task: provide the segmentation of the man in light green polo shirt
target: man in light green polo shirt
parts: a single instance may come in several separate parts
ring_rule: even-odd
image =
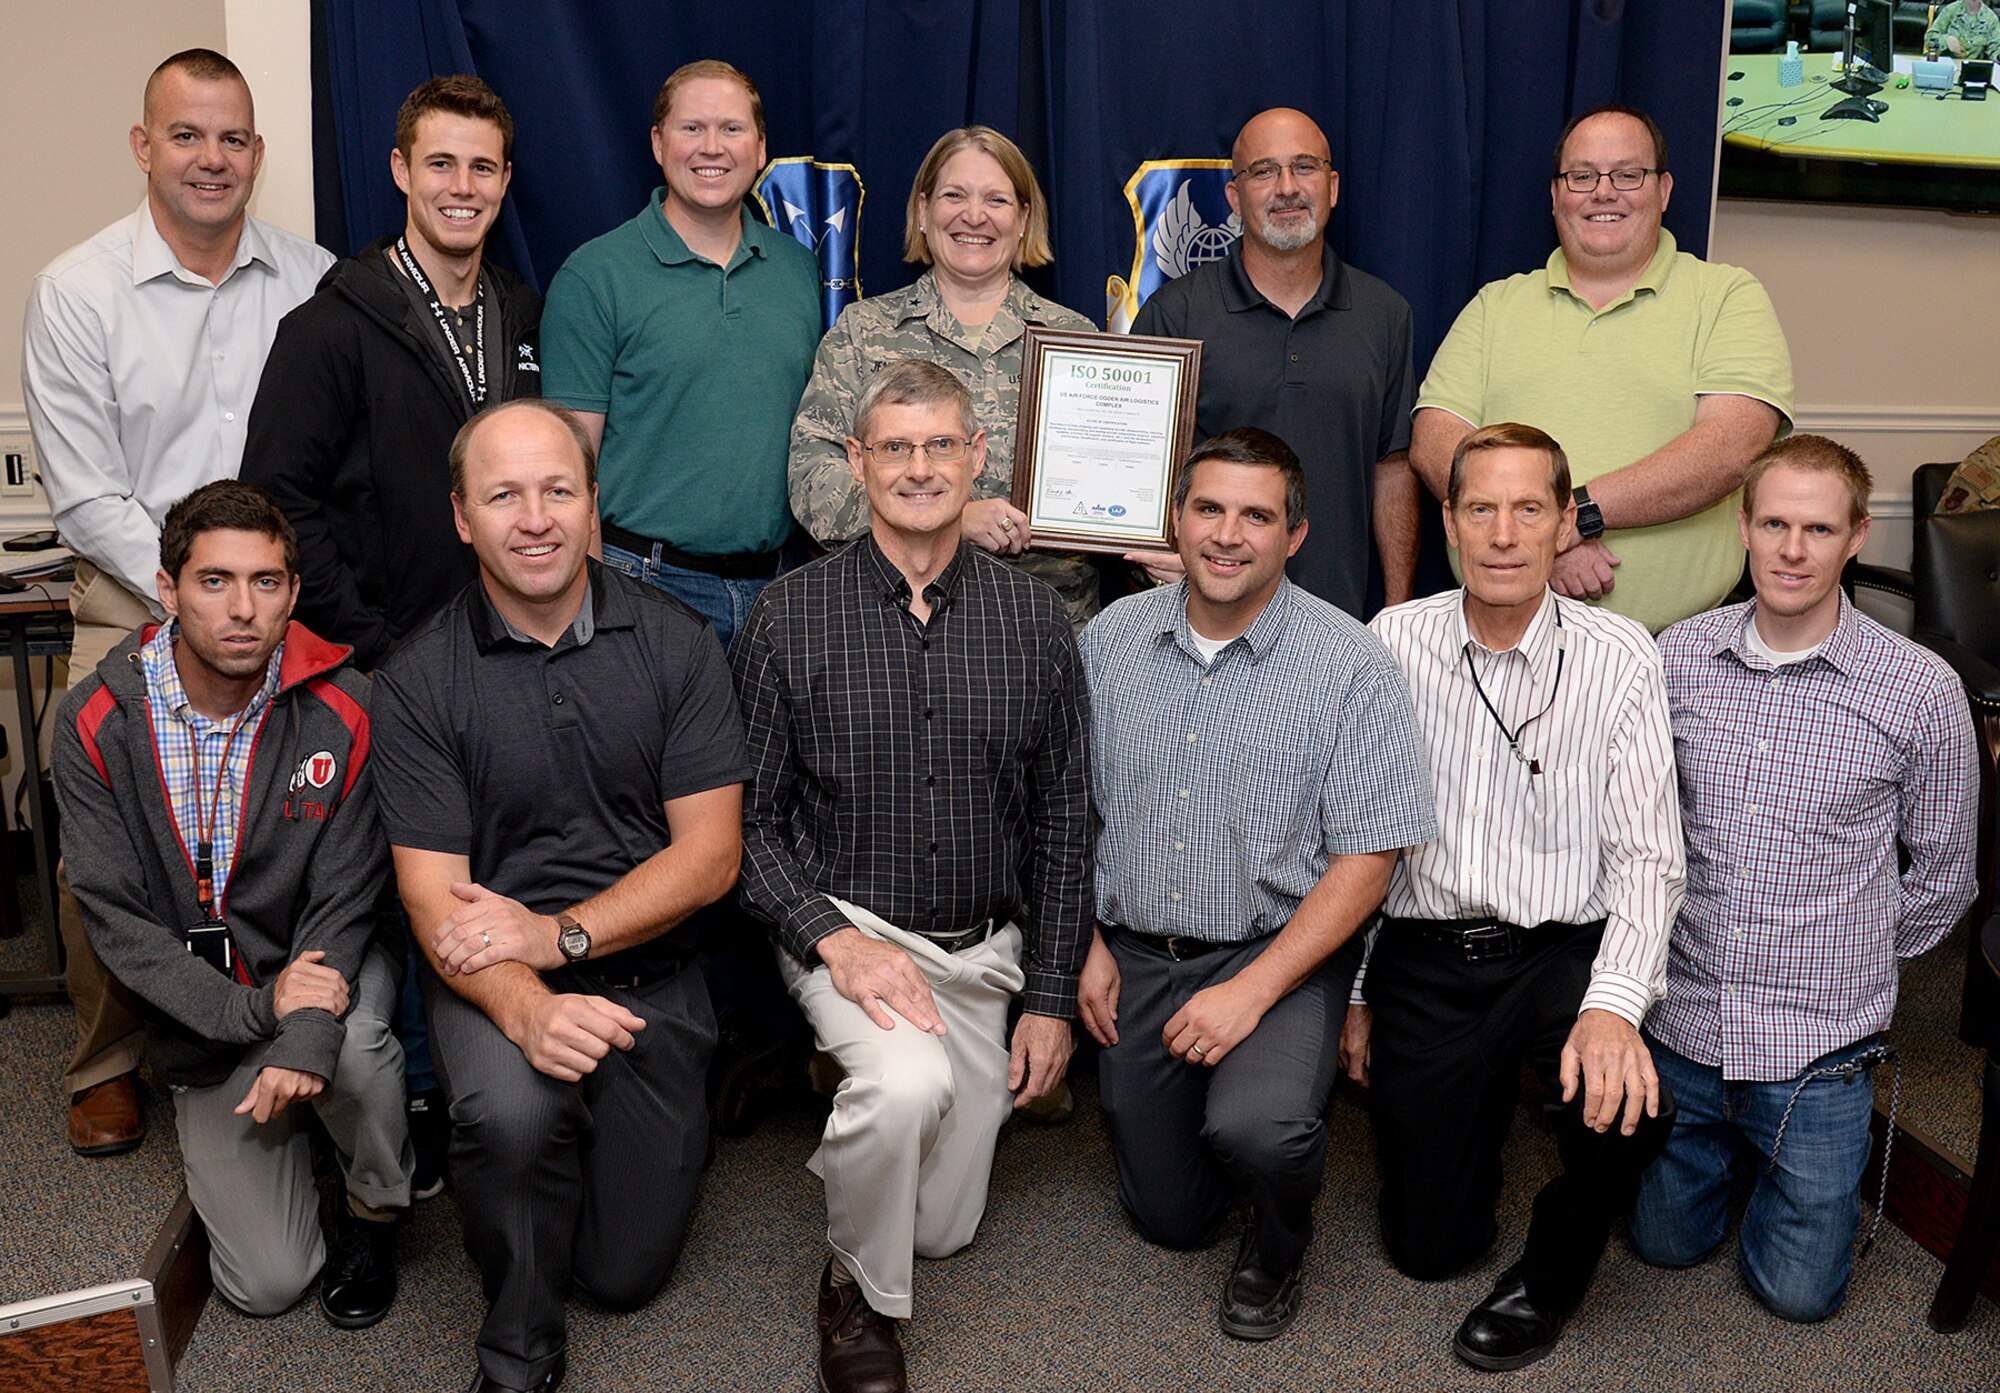
[[[1462,312],[1435,358],[1417,399],[1410,463],[1440,500],[1445,494],[1451,456],[1459,440],[1475,428],[1510,420],[1538,426],[1560,440],[1572,462],[1580,515],[1550,581],[1560,595],[1597,601],[1657,630],[1720,603],[1742,574],[1743,552],[1735,521],[1737,492],[1749,462],[1791,424],[1793,387],[1789,352],[1767,293],[1749,272],[1682,253],[1660,222],[1672,191],[1663,134],[1649,117],[1630,108],[1606,106],[1572,120],[1557,146],[1551,192],[1559,245],[1542,270],[1489,283]]]
[[[726,648],[794,533],[786,482],[789,433],[822,330],[818,262],[801,243],[749,216],[744,201],[766,158],[762,101],[750,79],[729,64],[706,60],[685,65],[666,80],[655,103],[652,146],[666,183],[635,218],[577,249],[552,281],[542,320],[543,395],[575,410],[601,445],[599,476],[605,562],[684,600],[709,619]]]

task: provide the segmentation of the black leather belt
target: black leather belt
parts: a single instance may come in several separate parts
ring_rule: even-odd
[[[968,929],[950,933],[921,933],[918,935],[949,953],[953,953],[986,940],[1001,926],[997,918],[990,916]]]
[[[779,551],[710,556],[685,552],[663,541],[645,537],[606,521],[601,524],[604,540],[610,544],[643,557],[651,556],[657,547],[659,561],[682,569],[693,570],[727,579],[754,579],[775,576],[783,554]]]
[[[1422,941],[1456,949],[1467,962],[1512,957],[1562,934],[1603,931],[1605,919],[1579,924],[1553,920],[1526,927],[1493,918],[1445,920],[1385,917],[1385,928],[1389,933],[1408,934]]]
[[[1134,943],[1151,949],[1177,961],[1184,961],[1219,950],[1244,946],[1242,942],[1223,942],[1198,939],[1186,936],[1145,934],[1119,925],[1107,924],[1100,927],[1102,931],[1123,936]]]

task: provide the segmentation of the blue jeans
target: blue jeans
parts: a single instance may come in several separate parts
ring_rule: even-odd
[[[602,547],[604,563],[622,573],[672,595],[695,609],[710,623],[727,654],[756,597],[773,577],[733,579],[671,565],[660,559],[658,544],[649,556],[622,549],[606,541]]]
[[[1739,1233],[1739,1265],[1759,1301],[1782,1319],[1805,1322],[1823,1319],[1837,1310],[1845,1299],[1861,1211],[1859,1187],[1870,1150],[1873,1089],[1869,1071],[1815,1079],[1800,1092],[1774,1166],[1767,1167],[1776,1133],[1800,1078],[1823,1066],[1837,1065],[1875,1046],[1873,1037],[1825,1055],[1792,1079],[1774,1082],[1728,1082],[1716,1068],[1690,1061],[1648,1038],[1656,1070],[1675,1092],[1680,1111],[1665,1150],[1646,1172],[1627,1228],[1640,1258],[1666,1268],[1693,1265],[1716,1249],[1726,1232],[1732,1166],[1747,1146],[1760,1169]]]

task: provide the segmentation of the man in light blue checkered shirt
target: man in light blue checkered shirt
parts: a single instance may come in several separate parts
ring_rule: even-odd
[[[1285,580],[1284,563],[1306,538],[1303,473],[1295,453],[1269,432],[1241,428],[1198,446],[1177,481],[1174,522],[1187,580],[1118,602],[1085,629],[1080,641],[1093,709],[1092,776],[1098,835],[1098,921],[1079,992],[1082,1019],[1104,1047],[1099,1078],[1125,1208],[1144,1237],[1171,1248],[1207,1245],[1239,1196],[1254,1208],[1219,1306],[1222,1329],[1242,1339],[1271,1339],[1293,1320],[1327,1142],[1324,1119],[1359,942],[1353,935],[1380,903],[1399,849],[1436,836],[1431,789],[1407,689],[1392,657],[1359,622]]]

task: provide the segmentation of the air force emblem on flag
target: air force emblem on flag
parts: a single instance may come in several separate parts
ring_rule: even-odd
[[[1107,282],[1107,327],[1114,332],[1127,332],[1142,303],[1160,286],[1199,266],[1225,258],[1241,234],[1241,221],[1229,206],[1224,191],[1231,177],[1231,163],[1225,159],[1170,159],[1143,162],[1123,190],[1135,218],[1136,243],[1130,278],[1111,276]]]
[[[858,227],[865,190],[853,165],[820,163],[808,157],[788,157],[771,161],[752,189],[771,226],[790,235],[816,254],[821,268],[824,325],[831,327],[843,309],[861,296],[857,265]]]

